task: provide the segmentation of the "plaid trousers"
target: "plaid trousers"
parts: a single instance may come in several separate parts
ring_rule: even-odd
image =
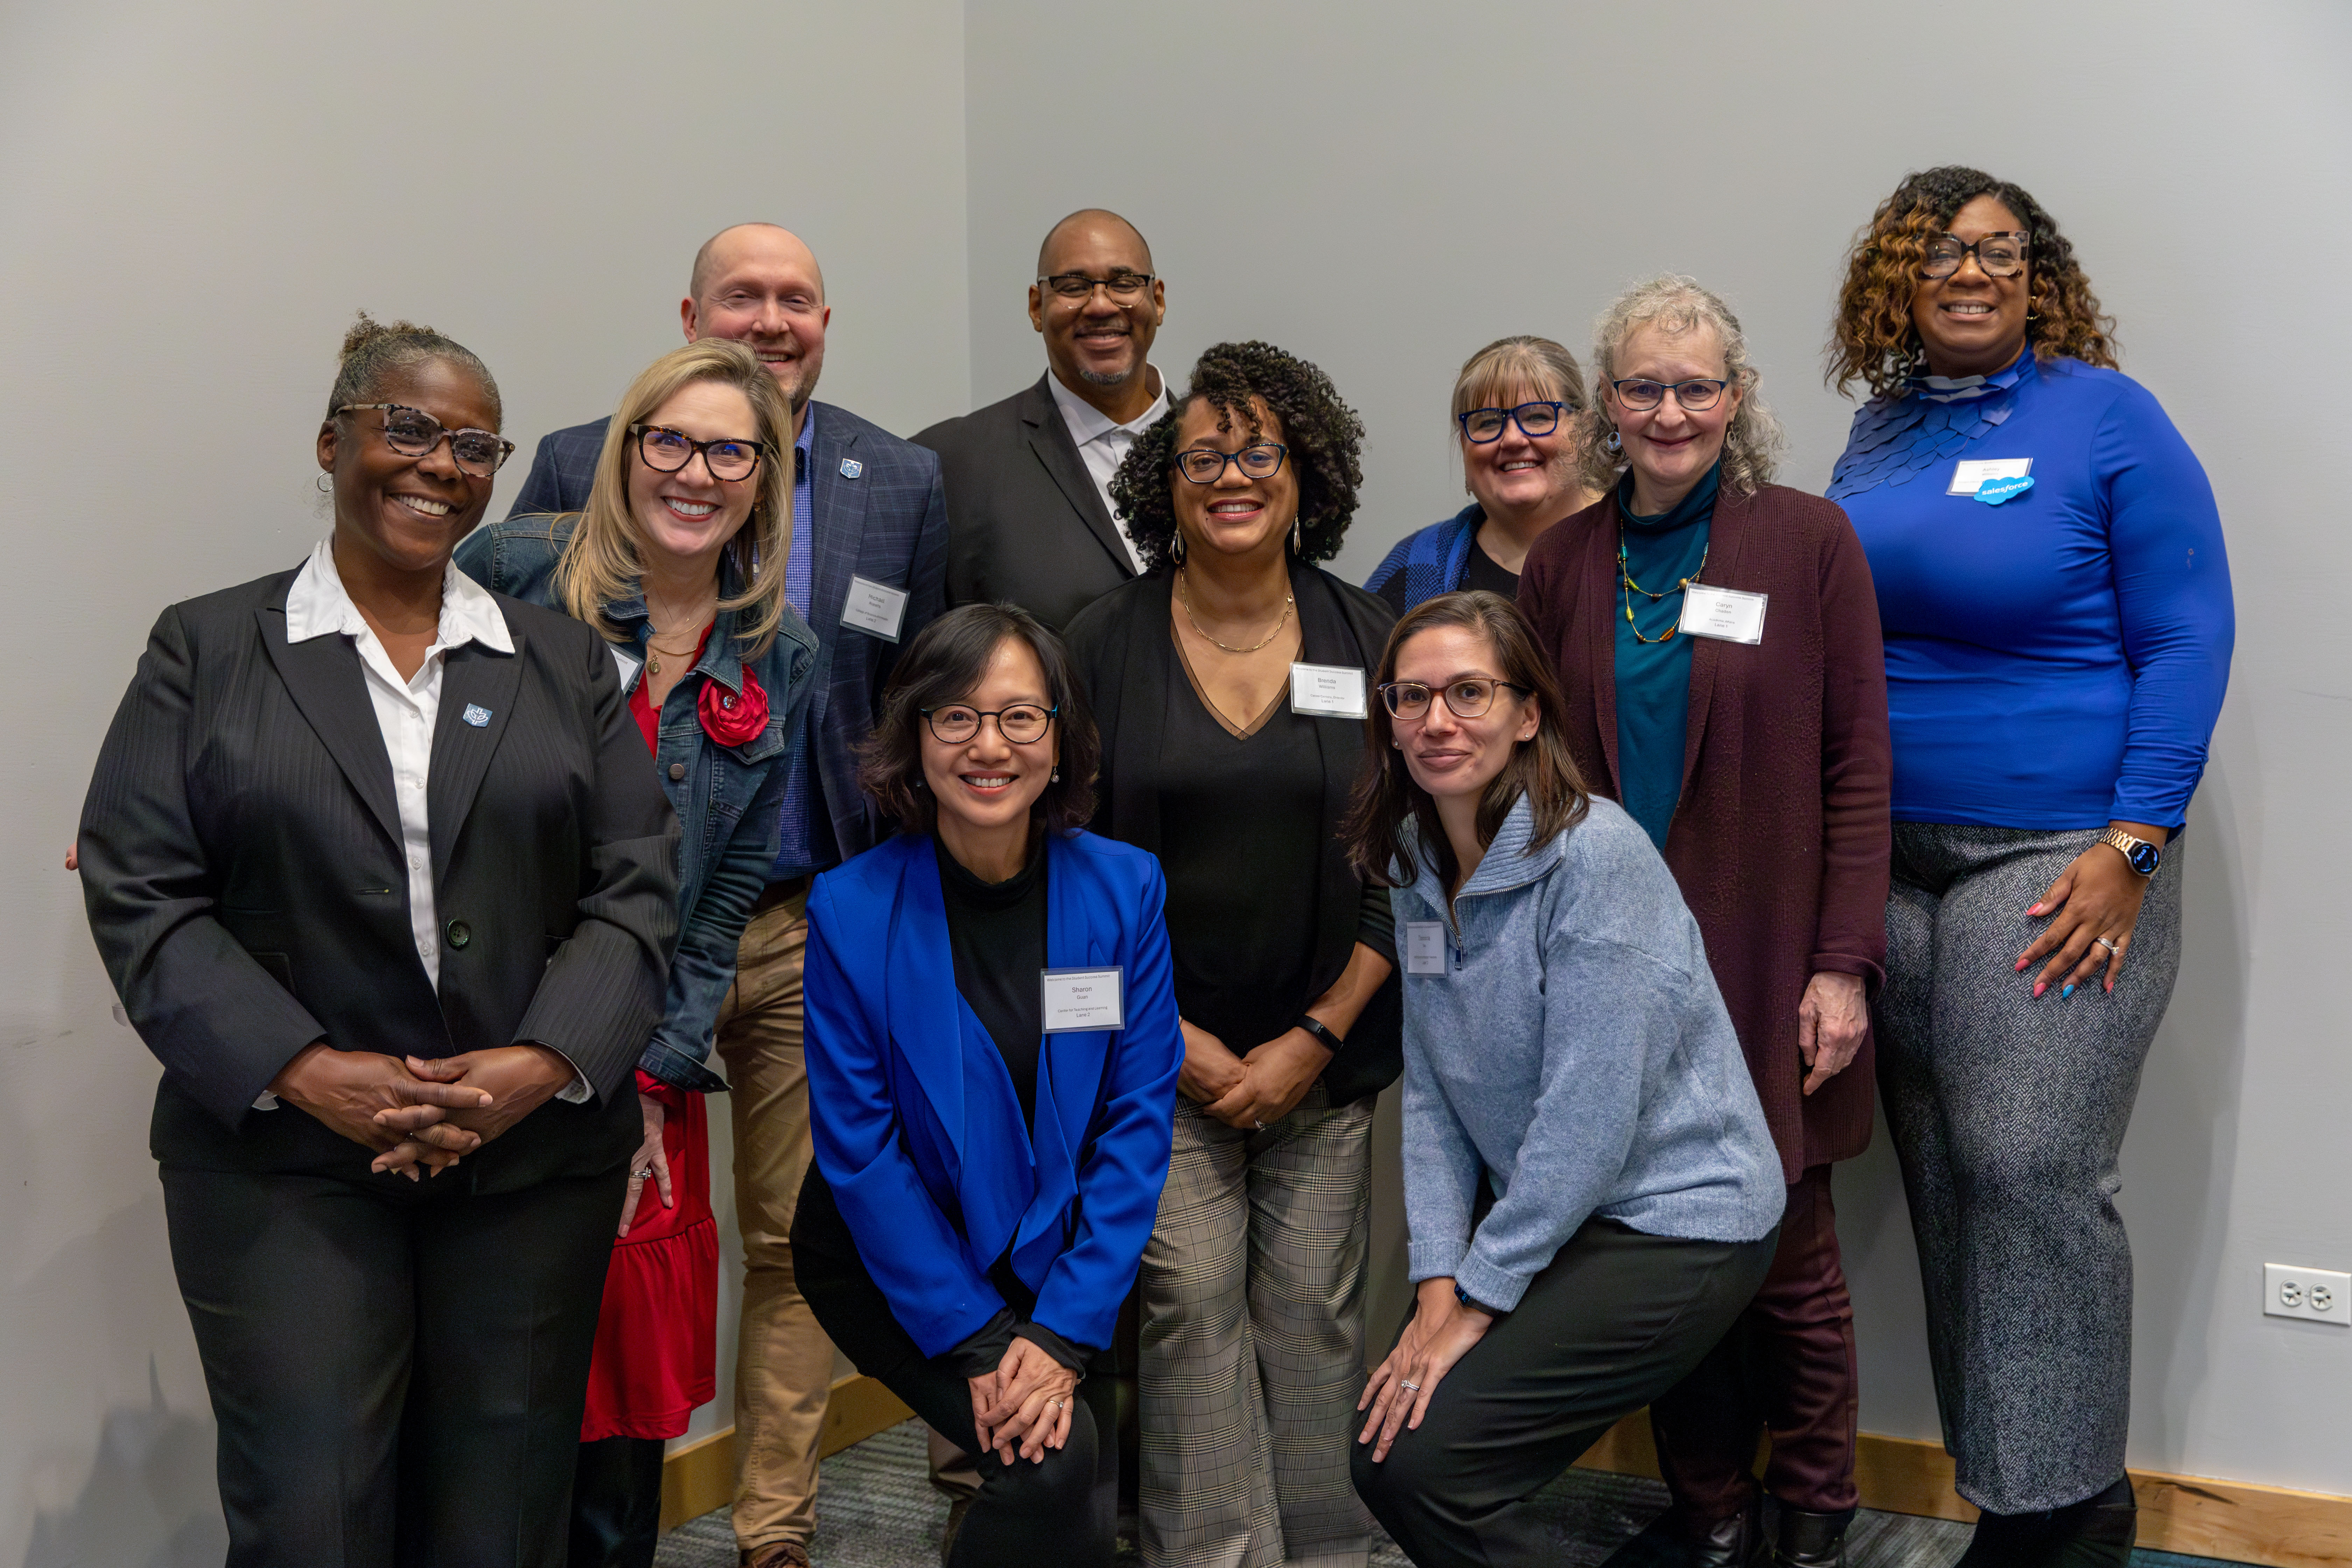
[[[1334,1110],[1319,1081],[1293,1112],[1259,1131],[1230,1128],[1179,1097],[1170,1173],[1140,1269],[1140,1545],[1149,1568],[1360,1568],[1367,1560],[1370,1521],[1351,1483],[1349,1455],[1363,1375],[1363,1286],[1368,1253],[1370,1098]]]

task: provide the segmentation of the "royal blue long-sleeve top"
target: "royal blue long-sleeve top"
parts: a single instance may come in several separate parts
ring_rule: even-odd
[[[1927,384],[1863,407],[1826,494],[1846,510],[1868,556],[1884,628],[1894,761],[1894,819],[2052,830],[2100,827],[2113,820],[2178,828],[2204,768],[2235,637],[2233,606],[2218,508],[2202,467],[2150,392],[2120,373],[2062,358],[2037,363],[2031,354],[1987,381]],[[1995,503],[1974,493],[1987,461],[2031,459],[2031,485]]]

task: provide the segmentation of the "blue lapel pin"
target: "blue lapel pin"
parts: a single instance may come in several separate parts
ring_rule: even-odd
[[[859,460],[845,458],[840,461],[839,473],[846,479],[856,479],[862,475],[863,466]]]
[[[474,703],[468,703],[462,713],[462,721],[471,727],[485,728],[492,716],[491,710]]]

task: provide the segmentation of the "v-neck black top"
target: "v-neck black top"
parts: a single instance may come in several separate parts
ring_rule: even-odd
[[[1045,965],[1047,915],[1045,835],[1035,831],[1024,868],[1005,882],[989,884],[967,869],[934,837],[957,987],[1003,1056],[1028,1126],[1034,1129],[1036,1077],[1042,1044],[1042,972]]]

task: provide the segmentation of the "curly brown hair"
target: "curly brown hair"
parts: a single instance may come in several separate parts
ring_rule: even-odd
[[[1172,501],[1178,429],[1184,413],[1196,402],[1207,402],[1219,415],[1218,429],[1230,432],[1237,416],[1255,437],[1263,434],[1255,408],[1258,401],[1274,416],[1299,489],[1297,520],[1300,558],[1312,563],[1336,556],[1358,504],[1363,425],[1319,368],[1265,342],[1214,344],[1199,356],[1184,395],[1171,401],[1170,411],[1139,437],[1113,479],[1110,493],[1148,573],[1177,562],[1178,529]]]
[[[2024,223],[2031,236],[2028,251],[2029,313],[2026,340],[2040,361],[2063,356],[2115,369],[2114,321],[2104,314],[2070,244],[2051,215],[2022,188],[1970,167],[1949,165],[1907,174],[1853,241],[1828,349],[1825,379],[1843,394],[1857,379],[1877,395],[1901,394],[1923,357],[1911,310],[1927,247],[1966,204],[1981,195],[1994,195]]]

